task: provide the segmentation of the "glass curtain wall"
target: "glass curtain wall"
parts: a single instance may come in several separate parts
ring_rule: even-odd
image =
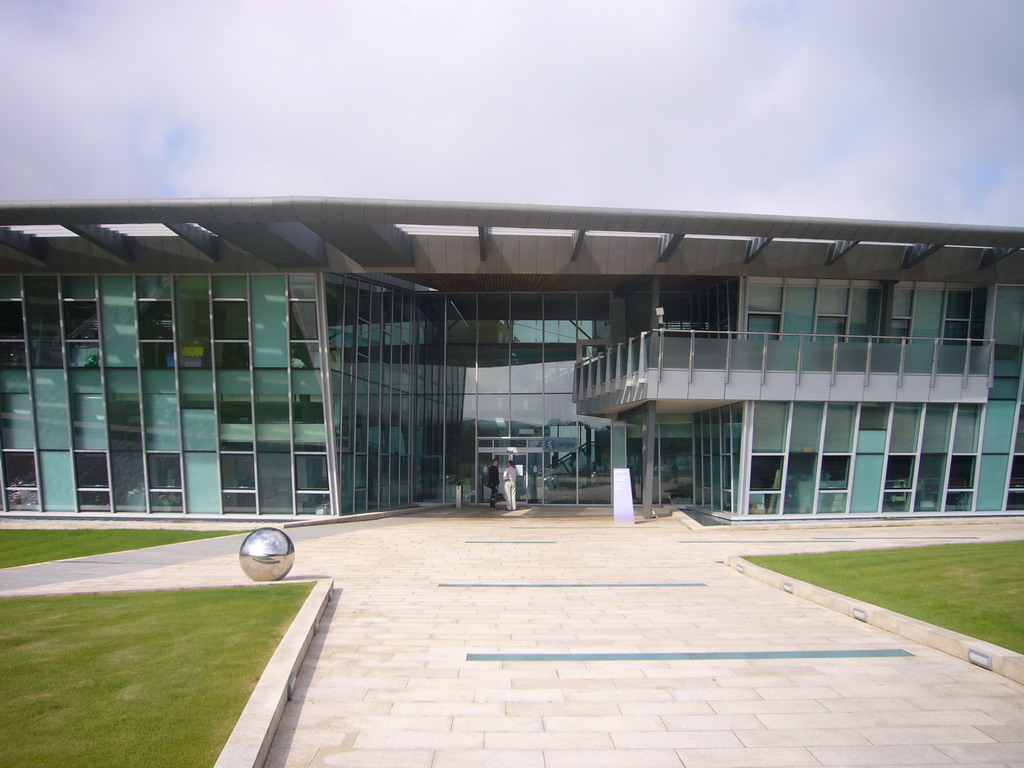
[[[443,318],[443,335],[432,326],[421,333],[425,344],[418,353],[425,366],[419,377],[425,386],[415,399],[424,417],[422,442],[432,458],[420,459],[418,485],[428,491],[426,473],[436,468],[438,453],[443,457],[443,483],[439,499],[452,502],[457,484],[462,484],[467,502],[477,500],[478,482],[491,453],[506,455],[511,446],[524,453],[528,474],[524,481],[525,498],[552,503],[610,503],[610,423],[607,419],[578,417],[570,394],[577,344],[608,338],[610,331],[610,299],[608,294],[419,294],[416,298],[421,317]],[[443,448],[435,443],[443,436]]]
[[[698,412],[692,415],[693,445],[692,493],[694,505],[724,512],[735,512],[740,467],[743,415],[743,403],[736,403],[727,406]],[[662,464],[666,446],[662,446]],[[681,490],[685,494],[685,479]]]
[[[749,514],[764,515],[862,513],[924,513],[976,510],[982,405],[969,404],[752,402],[752,447],[749,477]]]
[[[7,511],[64,511],[89,513],[330,514],[331,506],[321,372],[321,283],[315,275],[93,275],[87,276],[33,276],[4,281],[0,294],[0,445],[3,451],[4,506]]]
[[[417,497],[430,501],[436,490],[439,448],[431,439],[433,431],[414,427],[414,410],[418,410],[425,422],[435,424],[440,415],[433,407],[437,397],[433,385],[439,378],[441,366],[434,358],[443,354],[443,348],[437,344],[440,324],[429,299],[417,312],[412,292],[350,277],[328,276],[325,286],[327,334],[331,387],[332,422],[336,439],[339,510],[341,514],[405,506],[413,501],[411,456],[415,449],[419,458],[418,474],[423,480]],[[327,483],[327,465],[303,453],[296,457],[303,474],[303,490],[313,495],[317,483]],[[300,403],[317,417],[322,411],[321,404],[304,397]],[[313,319],[292,313],[293,326],[306,327]],[[413,393],[417,387],[424,397],[414,408]],[[314,347],[309,341],[303,341],[301,347]],[[301,332],[305,338],[313,334],[310,330]]]

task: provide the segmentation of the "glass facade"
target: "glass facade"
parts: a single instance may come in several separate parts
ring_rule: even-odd
[[[37,276],[5,277],[0,288],[0,476],[3,511],[108,514],[342,515],[430,503],[483,502],[486,469],[493,458],[513,459],[520,469],[519,499],[528,504],[610,504],[612,467],[631,467],[636,500],[641,498],[645,461],[654,462],[654,500],[737,517],[965,513],[1024,509],[1024,432],[1021,393],[1024,287],[854,281],[723,279],[692,290],[661,292],[664,328],[690,336],[651,341],[652,292],[442,292],[388,278],[310,273]],[[577,397],[584,375],[576,362],[590,355],[589,382],[638,377],[644,364],[726,370],[729,375],[760,375],[767,394],[760,399],[717,400],[698,409],[658,406],[654,456],[645,455],[641,415],[634,409],[586,409]],[[898,376],[976,375],[987,368],[971,342],[993,337],[991,380],[986,400],[838,396],[828,388],[843,374]],[[768,387],[779,372],[820,378],[821,397],[784,399]],[[657,397],[674,400],[667,387]]]

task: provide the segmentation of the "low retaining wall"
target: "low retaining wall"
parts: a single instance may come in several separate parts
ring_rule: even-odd
[[[318,581],[288,629],[266,667],[215,764],[215,768],[263,768],[285,707],[292,691],[297,673],[306,656],[311,641],[319,626],[320,620],[333,594],[333,579],[323,579]],[[274,588],[270,585],[259,588]]]
[[[1024,655],[977,639],[812,585],[753,564],[742,557],[732,556],[726,561],[727,565],[749,577],[871,625],[985,668],[1020,684],[1024,684]]]

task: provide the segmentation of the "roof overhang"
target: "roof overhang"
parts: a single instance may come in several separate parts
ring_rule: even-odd
[[[886,221],[651,210],[305,197],[207,199],[60,201],[0,203],[0,271],[40,270],[67,271],[154,271],[155,265],[189,271],[258,271],[300,269],[390,273],[413,279],[416,274],[634,274],[746,276],[788,276],[978,282],[1024,282],[1024,228]],[[164,237],[119,235],[118,226],[161,223],[167,229]],[[63,226],[60,238],[25,233],[26,227]]]

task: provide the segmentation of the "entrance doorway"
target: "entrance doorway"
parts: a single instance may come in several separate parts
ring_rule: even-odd
[[[514,452],[490,447],[478,449],[478,503],[489,503],[490,490],[486,485],[489,467],[494,459],[498,459],[499,477],[499,493],[503,493],[502,474],[508,462],[511,458],[518,472],[517,485],[517,505],[545,504],[544,463],[544,450],[538,447],[515,447]]]

